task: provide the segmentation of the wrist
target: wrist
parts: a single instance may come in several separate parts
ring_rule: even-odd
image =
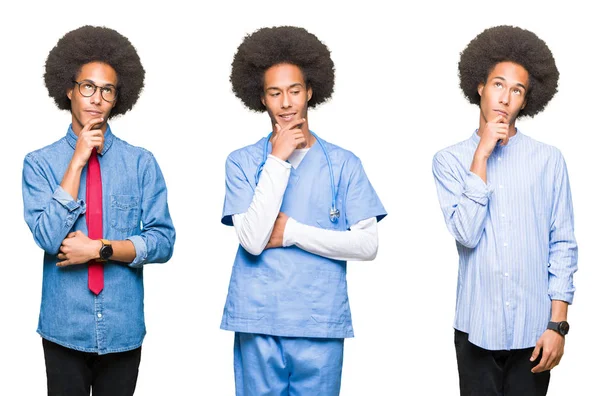
[[[92,240],[93,252],[92,259],[95,260],[99,260],[100,258],[100,252],[103,246],[102,241],[100,240]]]
[[[473,161],[483,162],[487,162],[488,158],[489,160],[490,153],[488,153],[478,148],[475,152],[474,154]]]
[[[296,221],[293,218],[289,217],[286,222],[283,234],[282,241],[282,245],[283,247],[287,247],[291,246],[295,244],[294,237],[294,226],[296,225]]]
[[[289,155],[285,155],[276,148],[272,150],[271,155],[275,156],[276,157],[282,161],[287,161],[287,160],[289,157]]]
[[[113,250],[112,245],[110,241],[103,239],[101,239],[97,241],[100,242],[100,246],[97,251],[98,261],[108,261],[113,254]]]
[[[80,173],[83,169],[87,163],[87,161],[82,161],[73,157],[69,165],[70,172],[71,171]]]
[[[554,331],[563,336],[567,335],[570,329],[570,326],[567,321],[562,321],[558,322],[550,321],[547,326],[547,330]]]

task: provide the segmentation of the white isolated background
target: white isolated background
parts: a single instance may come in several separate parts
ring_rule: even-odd
[[[597,395],[599,305],[598,286],[598,161],[598,70],[600,30],[592,6],[580,1],[434,2],[258,2],[107,2],[6,2],[1,6],[0,49],[2,154],[0,158],[3,181],[1,212],[2,268],[0,276],[0,395],[42,395],[47,391],[41,338],[36,334],[41,289],[42,253],[34,242],[22,216],[21,173],[24,154],[62,138],[70,121],[70,113],[58,111],[45,90],[42,76],[46,55],[64,33],[85,24],[110,26],[128,37],[138,50],[147,72],[145,89],[134,110],[111,123],[115,135],[154,152],[168,183],[170,209],[178,235],[174,255],[170,263],[145,267],[146,336],[136,395],[233,395],[233,333],[218,330],[237,244],[234,230],[220,224],[224,190],[224,165],[227,154],[268,134],[268,116],[247,111],[231,92],[229,76],[232,57],[245,35],[263,26],[292,25],[305,27],[329,46],[336,66],[336,88],[332,100],[309,113],[310,127],[325,139],[351,150],[362,159],[366,172],[390,215],[380,223],[380,248],[376,261],[348,264],[348,284],[356,337],[346,341],[341,395],[459,395],[452,327],[458,259],[454,242],[444,225],[431,172],[431,158],[437,150],[469,137],[478,124],[478,108],[467,103],[458,87],[457,66],[460,51],[483,29],[500,24],[518,25],[536,32],[552,49],[561,74],[559,92],[542,115],[517,123],[525,134],[560,148],[567,161],[575,209],[580,269],[575,278],[577,290],[568,318],[572,325],[562,363],[552,373],[549,395]]]

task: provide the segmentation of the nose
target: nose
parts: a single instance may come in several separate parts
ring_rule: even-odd
[[[281,109],[282,108],[287,108],[291,107],[291,102],[289,94],[287,92],[283,92],[282,95]]]
[[[502,92],[499,97],[499,102],[505,105],[508,105],[510,100],[510,98],[509,91],[505,89],[506,90],[502,90]]]
[[[100,89],[101,88],[97,88],[90,98],[91,103],[94,104],[100,104],[102,100]]]

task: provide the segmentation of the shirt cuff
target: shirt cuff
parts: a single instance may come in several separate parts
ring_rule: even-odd
[[[147,258],[147,247],[145,242],[143,238],[138,235],[133,235],[135,236],[128,237],[127,240],[130,240],[133,244],[136,252],[136,256],[133,261],[128,265],[134,268],[138,268],[142,267],[145,263]]]
[[[465,190],[463,194],[468,198],[477,203],[483,206],[487,205],[489,198],[493,192],[493,186],[489,183],[486,184],[478,175],[470,171],[469,171],[466,182]]]
[[[85,203],[81,200],[75,201],[69,193],[68,193],[59,185],[55,191],[54,190],[53,198],[58,202],[70,212],[72,212],[82,207],[82,213],[85,213]]]
[[[298,224],[293,218],[289,217],[286,223],[286,228],[285,226],[283,237],[282,246],[285,247],[293,246],[294,244],[294,240],[293,236],[295,235],[295,226]]]
[[[291,164],[290,163],[279,158],[271,154],[269,154],[266,160],[271,159],[275,160],[278,163],[283,166],[287,169],[289,169],[291,168]],[[266,163],[265,164],[266,166]]]
[[[551,300],[556,300],[563,301],[570,305],[573,303],[574,292],[551,292],[553,291],[549,292],[549,296]]]

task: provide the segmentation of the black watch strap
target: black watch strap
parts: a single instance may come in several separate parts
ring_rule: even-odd
[[[555,322],[550,321],[548,324],[547,329],[555,331],[564,337],[567,333],[568,334],[570,326],[569,325],[567,321]]]

